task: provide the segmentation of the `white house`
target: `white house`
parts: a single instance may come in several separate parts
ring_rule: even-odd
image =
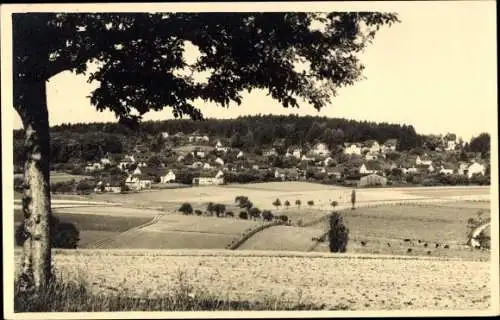
[[[476,162],[474,162],[468,167],[467,176],[470,178],[475,174],[485,175],[485,171],[486,169],[484,165]]]
[[[205,175],[194,178],[193,179],[193,185],[219,185],[224,183],[224,174],[222,171],[218,171],[216,175],[214,176],[205,176]]]
[[[344,150],[344,154],[349,155],[361,155],[362,151],[361,146],[357,143],[346,143],[345,146]]]
[[[219,151],[226,153],[229,149],[229,148],[223,145],[219,139],[216,143],[215,148],[218,152]]]
[[[421,156],[417,156],[416,160],[416,164],[419,165],[430,165],[432,164],[432,160],[429,159],[423,160],[419,157]]]
[[[452,140],[448,140],[446,141],[445,150],[448,151],[454,151],[457,145],[456,141]]]
[[[125,182],[125,183],[130,189],[138,191],[144,189],[146,189],[151,188],[152,182],[150,178],[144,177],[140,175],[133,174],[128,176]]]
[[[100,159],[100,163],[104,166],[109,165],[111,165],[111,161],[108,157],[104,157]]]
[[[333,158],[329,157],[327,157],[323,162],[324,166],[328,166],[333,160]]]
[[[177,158],[177,162],[182,162],[183,161],[185,157],[182,155],[181,155]]]
[[[269,157],[272,156],[277,156],[278,154],[275,148],[273,148],[263,151],[263,156]]]
[[[359,173],[362,174],[369,174],[377,172],[377,168],[373,167],[375,166],[368,165],[364,163],[360,166]]]
[[[103,169],[103,165],[101,163],[97,162],[91,164],[89,164],[85,167],[85,171],[88,172],[92,172],[97,170],[101,170]]]
[[[209,163],[205,163],[203,166],[203,169],[211,169],[212,167]]]
[[[317,156],[327,157],[330,153],[330,151],[328,147],[325,143],[317,143],[311,150],[311,154]]]
[[[224,164],[223,158],[222,160],[219,156],[218,158],[216,158],[214,162],[219,165],[221,166],[225,165]]]
[[[171,169],[168,173],[163,176],[160,177],[160,182],[163,184],[174,182],[175,182],[176,178],[176,176],[175,174]]]
[[[164,139],[167,139],[169,137],[169,133],[167,132],[162,132],[161,135]]]
[[[449,175],[453,174],[453,169],[451,168],[446,168],[443,166],[441,166],[441,168],[439,172],[439,173]]]
[[[410,167],[412,168],[400,168],[401,170],[404,174],[413,173],[417,173],[418,171],[418,169],[414,166]]]
[[[467,163],[463,162],[461,163],[460,163],[457,171],[459,175],[467,175],[468,171],[468,169],[469,165]]]
[[[302,154],[301,161],[312,161],[315,159],[310,157],[309,157],[304,154],[303,156]]]
[[[376,141],[372,141],[372,142],[368,144],[368,147],[369,153],[375,154],[379,153],[381,148],[379,143]]]
[[[118,168],[122,169],[120,170],[125,170],[126,167],[137,162],[136,161],[134,157],[135,156],[131,156],[127,155],[122,159],[118,165]]]
[[[241,151],[240,150],[236,157],[238,159],[242,158],[244,155],[245,154]]]
[[[135,167],[137,168],[133,171],[132,175],[141,175],[142,173],[141,169],[139,168],[141,167]]]

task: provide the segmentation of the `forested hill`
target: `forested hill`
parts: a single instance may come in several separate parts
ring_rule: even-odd
[[[247,147],[270,145],[277,140],[284,139],[285,145],[300,145],[311,144],[321,141],[334,144],[345,142],[362,141],[373,139],[382,142],[394,137],[400,140],[399,149],[406,150],[418,146],[421,141],[420,137],[412,126],[384,123],[364,122],[335,118],[289,115],[284,116],[266,115],[240,117],[235,119],[207,119],[203,121],[193,121],[185,119],[158,121],[148,121],[141,123],[139,131],[134,132],[115,122],[83,124],[65,124],[52,127],[50,131],[58,136],[74,134],[105,133],[132,136],[138,138],[157,135],[161,132],[167,132],[171,135],[180,132],[187,134],[195,132],[212,137],[227,138],[236,147],[243,144]],[[22,132],[18,129],[14,136],[21,138]]]

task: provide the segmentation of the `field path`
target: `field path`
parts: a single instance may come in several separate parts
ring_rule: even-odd
[[[130,234],[131,234],[137,230],[150,226],[156,223],[158,223],[159,219],[163,216],[163,214],[159,214],[159,215],[154,216],[152,220],[145,223],[141,225],[134,227],[123,232],[114,237],[104,239],[97,242],[92,245],[89,246],[89,248],[97,249],[102,248],[111,243],[115,241],[117,241],[121,238]]]

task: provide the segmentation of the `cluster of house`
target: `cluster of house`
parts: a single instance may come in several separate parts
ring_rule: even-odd
[[[343,154],[350,156],[354,155],[362,157],[363,161],[358,170],[361,176],[360,185],[373,183],[373,178],[382,184],[386,183],[385,170],[398,168],[405,174],[424,172],[431,173],[437,171],[444,174],[456,174],[466,175],[470,178],[475,174],[485,174],[485,164],[479,162],[461,163],[455,169],[446,164],[436,164],[426,155],[415,159],[414,165],[407,167],[385,160],[387,154],[397,150],[397,139],[389,139],[382,144],[374,140],[369,140],[361,143],[357,142],[343,143]],[[186,168],[201,169],[200,175],[193,178],[192,185],[216,185],[224,183],[224,172],[229,170],[237,171],[237,167],[230,163],[226,164],[221,156],[209,155],[210,150],[215,150],[219,155],[226,154],[230,151],[235,152],[237,159],[245,159],[245,154],[239,150],[233,150],[218,140],[210,146],[206,146],[210,141],[209,136],[196,133],[187,136],[182,133],[176,133],[173,137],[181,138],[185,141],[199,146],[188,147],[178,152],[177,162],[182,163],[189,156],[193,156],[191,164],[185,164]],[[150,189],[153,183],[151,176],[159,177],[160,184],[176,182],[176,176],[173,169],[167,170],[164,165],[153,174],[149,170],[146,163],[151,154],[146,146],[137,144],[134,155],[126,155],[115,165],[129,174],[124,183],[132,190]],[[344,168],[341,164],[331,168],[330,163],[334,160],[326,143],[321,142],[316,144],[306,151],[300,147],[289,147],[284,154],[285,158],[294,158],[311,164],[321,172],[337,178],[341,177],[344,172]],[[275,178],[283,180],[298,180],[306,177],[306,172],[297,168],[273,168]],[[100,170],[112,163],[108,155],[97,162],[88,164],[85,168],[86,171]],[[245,163],[246,167],[258,170],[271,169],[263,164],[258,164],[252,159],[246,159]],[[119,192],[118,186],[101,182],[96,190],[111,192]],[[263,151],[263,157],[270,157],[279,155],[275,147]],[[445,150],[455,150],[456,142],[449,140],[443,144]],[[166,132],[161,132],[162,138],[172,137]]]
[[[434,173],[436,172],[442,174],[449,175],[453,174],[464,175],[470,178],[476,174],[484,175],[486,170],[486,165],[473,159],[470,163],[464,162],[460,162],[457,167],[447,163],[439,165],[435,168],[432,160],[427,157],[416,156],[415,164],[410,167],[397,166],[394,162],[390,165],[389,169],[400,169],[403,174],[428,173]],[[368,174],[381,173],[382,169],[374,162],[365,162],[360,166],[359,171],[360,174]]]

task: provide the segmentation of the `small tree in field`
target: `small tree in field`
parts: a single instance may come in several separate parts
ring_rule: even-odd
[[[287,199],[284,203],[284,206],[288,209],[290,205],[290,203]]]
[[[309,200],[307,203],[310,207],[314,206],[314,201],[313,200]]]
[[[212,216],[215,210],[215,204],[213,202],[209,202],[207,205],[207,209],[206,209],[208,213]]]
[[[260,217],[261,213],[260,209],[256,208],[257,207],[252,207],[249,211],[250,216],[254,219],[256,219]]]
[[[247,220],[248,218],[248,213],[245,211],[241,211],[239,214],[239,218],[242,219]]]
[[[298,208],[299,210],[301,205],[301,200],[297,199],[295,202],[295,204]]]
[[[276,207],[277,210],[281,205],[281,202],[279,198],[278,198],[271,204],[274,204],[272,205]]]
[[[178,211],[183,213],[187,215],[188,215],[193,213],[193,209],[191,204],[189,203],[183,203],[179,209]]]
[[[194,211],[196,215],[201,216],[202,215],[202,211],[198,209]]]
[[[272,221],[272,220],[274,217],[270,210],[265,210],[262,212],[262,216],[263,220],[268,221]]]
[[[351,198],[352,210],[356,209],[355,208],[356,198],[356,191],[357,190],[353,189],[351,194]]]
[[[349,230],[344,224],[342,216],[337,212],[333,212],[329,218],[329,229],[328,233],[329,243],[329,247],[331,252],[346,252],[347,248]]]
[[[333,201],[329,204],[333,207],[331,208],[334,208],[338,206],[338,202],[334,200],[335,201]]]

